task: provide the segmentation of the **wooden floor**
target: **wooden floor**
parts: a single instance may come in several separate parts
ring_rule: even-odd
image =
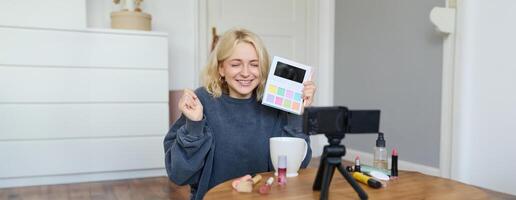
[[[72,184],[24,187],[0,189],[0,200],[166,200],[187,200],[189,196],[188,188],[176,186],[170,183],[167,177],[158,177],[156,178],[148,178],[124,180],[95,182]],[[496,192],[487,191],[493,199],[516,199],[516,196],[509,195]],[[315,159],[310,163],[309,167],[317,167],[319,160]]]
[[[94,182],[88,183],[70,184],[46,186],[23,187],[17,188],[0,189],[0,199],[3,200],[149,200],[168,199],[179,200],[188,199],[188,196],[181,195],[181,193],[173,192],[174,187],[171,185],[166,177],[160,177],[156,178],[151,178],[135,179],[115,181]]]

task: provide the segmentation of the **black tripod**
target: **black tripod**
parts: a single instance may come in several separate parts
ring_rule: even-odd
[[[329,145],[325,145],[323,152],[319,168],[313,186],[313,190],[318,191],[320,190],[320,200],[328,200],[328,195],[329,187],[336,167],[342,175],[358,194],[361,200],[368,199],[367,194],[363,190],[345,169],[342,164],[342,156],[346,154],[345,146],[340,144],[342,138],[328,137]]]

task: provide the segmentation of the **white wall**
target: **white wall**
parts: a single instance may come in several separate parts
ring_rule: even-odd
[[[468,1],[464,0],[459,2],[458,18],[455,97],[454,127],[452,163],[452,178],[468,183],[495,190],[516,195],[516,157],[514,153],[516,149],[516,132],[514,128],[516,117],[516,62],[515,58],[516,46],[516,28],[514,21],[516,17],[516,0]]]
[[[41,27],[50,28],[86,28],[86,5],[85,0],[0,0],[0,25],[13,26]]]
[[[196,1],[174,0],[152,0],[150,1],[144,1],[142,5],[144,11],[152,15],[152,30],[162,32],[168,33],[169,49],[169,88],[172,90],[187,88],[194,88],[198,86],[195,80],[199,73],[195,70],[196,60],[195,56],[196,40],[196,36],[197,16],[198,10]],[[110,12],[113,10],[112,1],[106,0],[87,0],[87,11],[88,27],[93,28],[110,28]]]
[[[335,28],[335,84],[334,99],[336,105],[345,105],[352,109],[381,109],[381,117],[380,130],[385,133],[386,145],[388,149],[396,147],[400,153],[400,160],[411,162],[415,166],[419,165],[434,169],[429,171],[438,171],[439,164],[441,87],[442,73],[442,37],[435,30],[427,17],[433,7],[443,5],[445,1],[439,0],[411,1],[401,0],[380,1],[374,0],[338,0],[335,7],[336,11]],[[344,142],[349,149],[372,154],[377,135],[369,134],[367,135],[349,135]]]

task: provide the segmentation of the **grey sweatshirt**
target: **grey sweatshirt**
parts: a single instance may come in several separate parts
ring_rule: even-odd
[[[182,116],[173,124],[164,140],[165,160],[166,169],[170,180],[179,185],[189,184],[192,189],[192,199],[202,199],[205,193],[211,188],[227,180],[246,175],[274,170],[269,153],[269,137],[287,136],[303,138],[309,143],[309,137],[301,131],[302,117],[262,105],[256,99],[254,95],[248,99],[238,99],[232,98],[225,94],[218,98],[213,97],[203,88],[198,88],[195,92],[203,106],[203,119],[199,121],[192,121]],[[301,167],[305,168],[309,163],[311,156],[311,149],[309,148]]]

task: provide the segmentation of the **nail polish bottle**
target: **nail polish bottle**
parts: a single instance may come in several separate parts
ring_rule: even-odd
[[[287,172],[287,157],[284,155],[280,155],[278,158],[278,183],[281,185],[285,185],[287,182],[286,176]]]
[[[272,184],[273,184],[274,179],[273,177],[269,177],[269,179],[267,179],[266,183],[259,188],[259,193],[262,194],[268,194],[270,192]]]

